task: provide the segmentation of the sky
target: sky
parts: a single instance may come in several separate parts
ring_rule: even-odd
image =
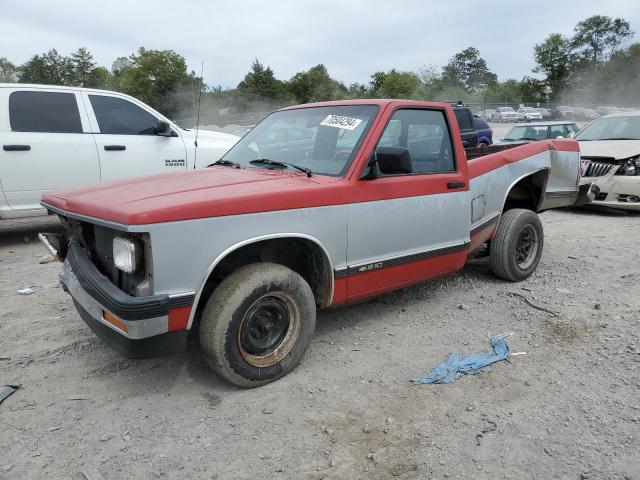
[[[533,1],[413,0],[185,0],[181,1],[155,0],[65,0],[61,2],[34,0],[0,0],[0,55],[17,64],[23,63],[33,55],[54,48],[65,56],[83,45],[91,51],[97,63],[110,68],[114,58],[131,55],[140,45],[148,49],[171,49],[184,56],[190,69],[198,73],[204,60],[204,81],[211,86],[236,87],[256,58],[273,69],[277,78],[288,79],[296,73],[321,63],[327,67],[331,76],[345,83],[368,83],[373,72],[392,69],[417,71],[424,65],[442,66],[457,52],[471,46],[476,47],[500,80],[532,75],[534,45],[551,33],[571,34],[576,23],[596,13],[629,20],[633,30],[640,32],[640,2],[636,0],[537,0]]]

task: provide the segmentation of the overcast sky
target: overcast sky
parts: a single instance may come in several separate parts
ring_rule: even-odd
[[[454,53],[470,46],[478,48],[492,70],[503,80],[531,74],[533,45],[553,32],[569,35],[578,21],[597,13],[630,20],[633,31],[640,31],[640,2],[636,0],[536,0],[532,1],[414,0],[228,0],[153,1],[119,0],[67,0],[60,2],[28,0],[0,0],[0,55],[20,65],[34,54],[54,48],[66,55],[80,46],[87,46],[99,64],[110,67],[115,58],[129,55],[140,46],[150,49],[172,49],[186,57],[190,69],[199,72],[201,59],[205,62],[204,72],[205,82],[210,85],[235,86],[242,78],[255,58],[272,67],[278,79],[287,79],[297,72],[321,63],[325,64],[332,76],[348,84],[354,82],[367,83],[372,72],[390,69],[417,70],[425,64],[444,65]]]

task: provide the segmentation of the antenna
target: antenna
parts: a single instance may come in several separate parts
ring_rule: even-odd
[[[204,62],[202,59],[201,67],[200,84],[199,89],[198,102],[197,111],[196,124],[196,128],[194,144],[196,148],[194,156],[194,167],[195,169],[197,164],[196,160],[197,158],[198,138],[199,130],[200,110],[202,90],[204,85],[203,80],[203,74]]]

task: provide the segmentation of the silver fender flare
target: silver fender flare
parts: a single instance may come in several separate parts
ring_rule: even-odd
[[[254,237],[235,244],[225,249],[222,253],[218,255],[208,268],[202,281],[197,290],[187,326],[187,330],[191,329],[202,293],[207,282],[211,274],[215,268],[223,259],[236,250],[245,246],[262,241],[279,238],[296,238],[308,240],[320,247],[328,262],[330,269],[330,283],[329,302],[328,306],[332,304],[334,293],[334,269],[331,257],[322,242],[313,236],[301,233],[279,233]]]

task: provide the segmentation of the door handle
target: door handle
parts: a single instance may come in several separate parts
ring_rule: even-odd
[[[126,146],[122,145],[105,145],[104,148],[104,150],[109,151],[122,151],[126,150]]]
[[[3,150],[6,151],[27,151],[31,150],[31,146],[29,145],[3,145]]]
[[[451,181],[447,183],[448,190],[449,189],[457,189],[466,187],[464,182],[456,181]]]

